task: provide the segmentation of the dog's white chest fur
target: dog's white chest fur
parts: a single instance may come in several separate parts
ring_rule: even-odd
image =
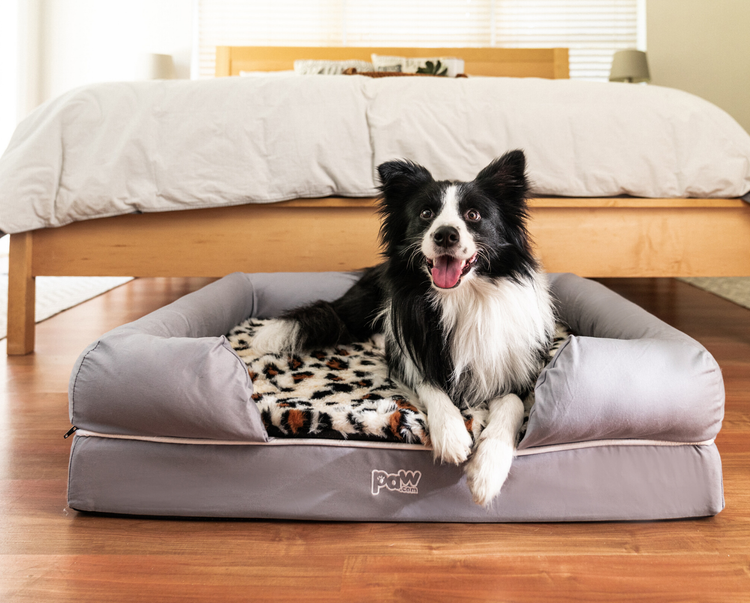
[[[539,352],[554,330],[554,321],[545,275],[537,274],[533,280],[519,282],[503,279],[496,281],[481,277],[469,278],[455,290],[433,291],[433,300],[441,314],[443,327],[450,336],[450,347],[454,369],[452,380],[453,385],[470,404],[482,403],[503,393],[534,386],[527,380],[538,372]]]

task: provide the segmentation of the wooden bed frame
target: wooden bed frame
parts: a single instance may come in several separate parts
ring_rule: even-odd
[[[121,216],[74,223],[60,228],[42,229],[11,235],[10,251],[7,353],[15,356],[34,351],[35,276],[126,276],[147,277],[180,276],[220,277],[236,270],[245,272],[351,270],[378,262],[378,224],[373,199],[327,198],[296,200],[280,203]],[[750,276],[750,205],[739,199],[538,198],[530,200],[531,216],[530,228],[538,254],[549,272],[567,271],[593,277]],[[568,78],[568,54],[566,49],[481,49],[218,47],[216,76],[238,75],[240,71],[291,70],[294,59],[369,59],[371,52],[404,56],[457,56],[464,59],[467,74]],[[248,254],[247,233],[254,232],[253,255]]]

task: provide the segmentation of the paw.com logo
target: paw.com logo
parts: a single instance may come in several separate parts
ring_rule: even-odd
[[[401,470],[397,473],[390,474],[384,471],[376,470],[372,470],[372,494],[377,496],[382,488],[395,492],[411,494],[418,494],[418,484],[421,478],[421,471],[409,471]]]

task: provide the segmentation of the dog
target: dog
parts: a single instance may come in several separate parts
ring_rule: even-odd
[[[475,503],[487,507],[498,494],[509,472],[524,414],[523,398],[532,392],[554,335],[555,319],[547,279],[532,253],[526,225],[528,184],[524,152],[515,149],[490,163],[470,182],[436,181],[426,168],[406,160],[389,161],[377,167],[381,182],[379,204],[384,262],[364,271],[360,279],[340,298],[332,302],[322,301],[291,311],[260,329],[251,346],[260,352],[281,354],[366,340],[382,332],[390,377],[413,393],[417,406],[425,412],[435,461],[465,465],[467,483]],[[487,405],[487,423],[474,446],[459,409],[463,406]]]

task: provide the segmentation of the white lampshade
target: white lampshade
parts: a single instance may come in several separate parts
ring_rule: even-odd
[[[146,80],[175,79],[175,69],[172,55],[160,54],[145,54],[140,57],[139,64],[137,70],[137,79]]]
[[[646,54],[645,52],[633,49],[617,51],[614,55],[609,79],[610,81],[638,83],[639,82],[648,82],[650,77]]]

